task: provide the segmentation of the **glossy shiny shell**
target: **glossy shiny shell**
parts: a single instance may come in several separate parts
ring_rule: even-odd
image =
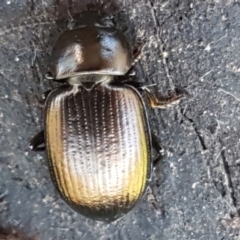
[[[129,44],[126,38],[122,32],[112,27],[101,27],[90,25],[91,26],[82,27],[77,29],[66,31],[60,36],[53,48],[51,63],[51,73],[54,79],[63,79],[78,75],[89,74],[119,75],[123,75],[130,69],[132,61],[132,52]]]
[[[145,114],[145,109],[140,96],[132,87],[114,87],[98,84],[90,91],[80,86],[63,86],[52,91],[47,99],[45,117],[45,131],[47,151],[52,178],[65,201],[75,210],[84,215],[92,218],[107,221],[114,220],[130,210],[137,202],[144,192],[147,185],[150,171],[150,152],[149,131]]]

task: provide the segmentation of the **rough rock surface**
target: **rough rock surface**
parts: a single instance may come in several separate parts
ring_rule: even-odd
[[[142,240],[239,240],[240,220],[239,216],[240,202],[240,153],[239,149],[240,125],[240,116],[238,111],[240,107],[240,30],[240,2],[233,0],[199,0],[195,1],[185,0],[156,0],[122,1],[116,2],[122,11],[117,11],[116,15],[131,40],[145,39],[147,43],[141,61],[137,64],[136,71],[139,79],[147,84],[156,84],[160,94],[166,95],[176,87],[186,89],[192,97],[183,101],[177,106],[164,110],[149,110],[149,118],[153,130],[161,140],[167,154],[155,171],[152,184],[154,195],[158,203],[158,212],[151,204],[149,198],[145,197],[138,206],[122,219],[111,224],[97,223],[81,216],[71,210],[60,198],[51,181],[44,153],[33,153],[26,150],[27,143],[34,134],[41,129],[41,110],[34,105],[35,96],[53,87],[52,82],[43,79],[48,66],[48,58],[53,44],[60,32],[64,30],[65,22],[60,19],[69,19],[86,8],[87,1],[71,0],[0,0],[0,228],[4,231],[25,234],[26,238],[68,240],[123,240],[137,239]]]

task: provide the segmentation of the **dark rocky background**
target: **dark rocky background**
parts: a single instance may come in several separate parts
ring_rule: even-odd
[[[136,71],[140,80],[148,84],[156,84],[160,94],[165,95],[176,87],[186,89],[192,97],[183,101],[177,106],[164,110],[149,110],[149,116],[153,130],[161,139],[167,154],[155,172],[152,185],[154,194],[158,203],[158,212],[152,205],[147,197],[132,211],[123,218],[112,224],[98,223],[85,218],[72,211],[61,199],[51,183],[45,155],[29,152],[26,148],[27,143],[34,134],[41,129],[41,111],[34,103],[35,96],[53,87],[52,83],[44,79],[51,47],[59,34],[64,28],[65,22],[60,19],[68,19],[85,9],[89,1],[65,0],[1,0],[0,5],[0,226],[1,232],[21,233],[22,239],[33,238],[43,240],[80,240],[136,240],[235,240],[240,239],[240,189],[239,185],[240,155],[240,113],[240,3],[236,0],[158,0],[120,1],[116,3],[121,11],[117,11],[115,15],[131,40],[142,39],[147,40],[142,59],[137,66]],[[109,9],[116,8],[110,5]]]

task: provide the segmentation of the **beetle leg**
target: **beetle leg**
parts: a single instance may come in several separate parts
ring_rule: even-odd
[[[151,133],[152,142],[152,146],[155,151],[157,152],[157,156],[153,159],[153,167],[156,167],[158,163],[162,160],[164,152],[164,149],[159,139],[155,134]]]
[[[141,58],[142,51],[144,47],[146,42],[144,40],[143,42],[139,42],[137,47],[135,48],[133,52],[133,56],[134,60],[132,65],[135,65]]]
[[[126,78],[126,76],[133,76],[133,77],[135,76],[134,67],[136,64],[141,58],[141,56],[142,50],[145,44],[145,42],[142,42],[134,49],[133,54],[133,61],[131,66],[127,73],[123,76],[119,76],[116,78],[120,81],[124,81]],[[128,82],[134,82],[132,81],[128,81],[124,83],[128,84]],[[140,88],[140,86],[137,86],[137,88]],[[135,87],[134,84],[133,86]]]
[[[45,141],[44,136],[44,130],[41,131],[34,136],[29,142],[28,144],[28,148],[29,148],[34,151],[43,151],[45,150],[45,146],[41,147],[38,147],[43,144],[44,144]]]
[[[137,81],[131,80],[125,80],[127,81],[122,81],[123,84],[132,86],[133,87],[138,90],[141,90],[143,86],[143,83]]]
[[[156,96],[153,92],[153,91],[146,87],[142,87],[142,90],[144,90],[148,97],[150,102],[150,106],[153,108],[159,108],[164,109],[170,107],[171,107],[176,104],[178,104],[181,99],[184,98],[188,97],[188,95],[186,92],[182,93],[175,93],[171,96],[167,97],[161,99]]]
[[[126,74],[126,75],[131,76],[135,76],[134,67],[139,61],[141,59],[142,49],[144,48],[145,42],[140,42],[137,47],[133,50],[133,60],[132,64],[130,68]]]

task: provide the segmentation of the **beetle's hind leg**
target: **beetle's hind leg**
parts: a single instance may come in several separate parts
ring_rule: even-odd
[[[164,151],[163,146],[162,146],[159,138],[152,132],[151,133],[152,147],[156,152],[157,153],[156,157],[152,159],[152,168],[151,175],[150,179],[152,180],[153,170],[155,170],[155,169],[161,160],[163,159],[164,155]],[[152,204],[153,208],[157,211],[157,213],[161,212],[161,209],[154,193],[154,190],[153,185],[149,185],[148,189],[147,194],[148,201]]]
[[[153,149],[156,151],[157,155],[156,157],[152,159],[153,165],[154,169],[162,159],[164,156],[164,149],[160,141],[160,140],[155,134],[151,133],[152,145]]]
[[[44,132],[44,130],[41,131],[34,136],[29,142],[28,144],[28,148],[29,148],[34,151],[43,151],[45,150],[45,146],[40,147],[42,146],[41,145],[45,143]]]
[[[187,92],[185,92],[177,93],[177,92],[172,95],[168,97],[157,97],[155,93],[147,87],[142,87],[142,90],[144,90],[150,102],[150,106],[153,108],[158,108],[165,109],[174,105],[178,104],[180,100],[189,96]]]

